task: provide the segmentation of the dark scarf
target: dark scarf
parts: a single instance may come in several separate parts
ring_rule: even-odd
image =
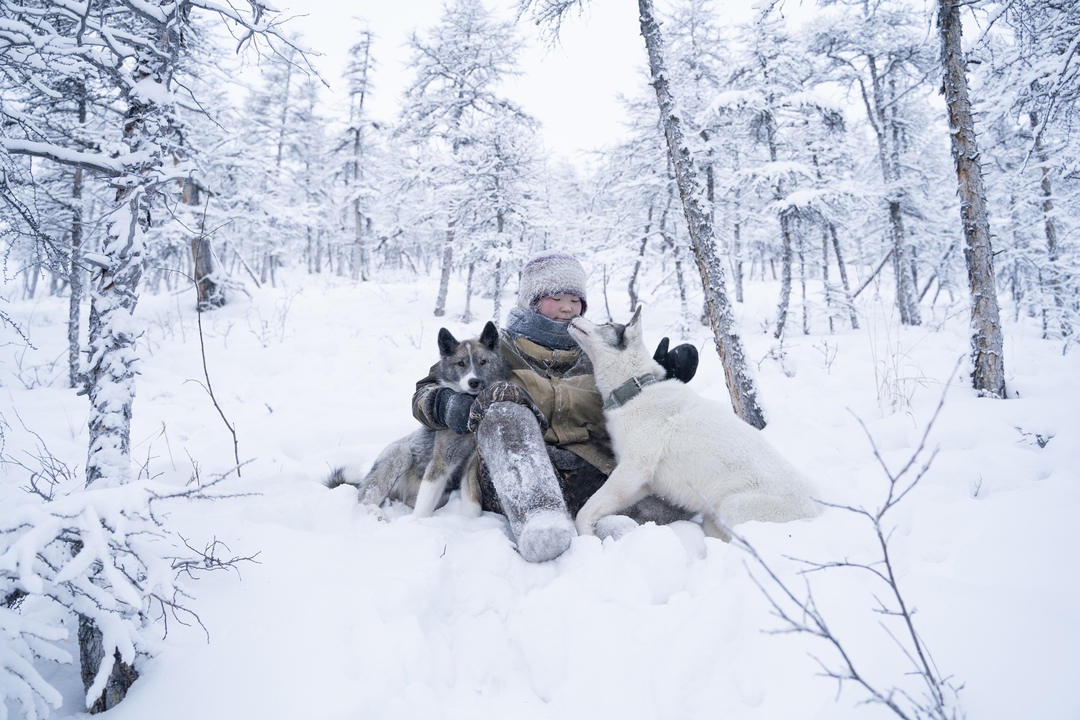
[[[514,307],[508,312],[506,328],[512,335],[525,338],[550,349],[563,350],[570,350],[579,348],[576,342],[569,334],[568,329],[569,323],[565,321],[554,321],[536,312],[519,307]]]

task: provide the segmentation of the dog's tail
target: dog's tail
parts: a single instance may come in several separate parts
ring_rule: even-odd
[[[361,487],[362,481],[350,477],[346,467],[337,467],[332,470],[330,474],[322,483],[328,488],[333,489],[345,485],[351,485],[357,487]]]

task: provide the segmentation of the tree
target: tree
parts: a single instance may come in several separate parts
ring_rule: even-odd
[[[1063,241],[1075,226],[1075,174],[1070,171],[1080,157],[1080,149],[1074,129],[1080,118],[1080,59],[1076,39],[1080,31],[1080,6],[1074,3],[1051,3],[1016,0],[1009,2],[983,2],[981,8],[985,13],[976,47],[979,61],[970,69],[986,87],[976,111],[992,138],[982,146],[988,169],[1000,172],[1000,183],[988,182],[992,206],[1006,208],[1011,232],[997,266],[1010,276],[1015,299],[1042,316],[1044,337],[1061,337],[1068,344],[1074,336],[1077,316],[1075,250]]]
[[[793,283],[795,257],[804,255],[806,227],[819,224],[821,213],[814,205],[821,194],[821,167],[817,160],[826,150],[832,136],[843,128],[843,117],[833,103],[814,92],[819,74],[804,51],[784,32],[779,20],[765,17],[744,33],[750,38],[745,50],[732,64],[733,68],[725,90],[712,101],[716,112],[737,117],[744,129],[740,135],[763,150],[755,157],[741,157],[738,178],[764,196],[764,210],[776,224],[780,239],[781,287],[774,335],[778,339],[784,335]],[[804,332],[808,331],[809,317],[804,299]],[[805,263],[800,261],[803,292],[805,297]]]
[[[971,295],[971,326],[972,332],[973,386],[979,393],[991,397],[1004,398],[1006,393],[1003,356],[1003,337],[1000,322],[986,194],[966,76],[966,60],[962,45],[962,25],[958,0],[939,0],[938,15],[943,80],[952,146],[961,200],[961,215],[966,246],[965,252]]]
[[[924,128],[922,98],[930,89],[926,79],[935,68],[935,60],[925,41],[925,29],[917,16],[906,3],[895,0],[867,3],[857,0],[829,0],[821,4],[834,9],[816,18],[810,27],[810,48],[830,62],[833,78],[855,91],[865,111],[865,119],[873,134],[890,241],[888,250],[894,270],[897,306],[902,324],[917,325],[921,323],[915,249],[911,239],[912,231],[908,224],[919,217],[915,204],[920,188],[926,186],[925,179],[917,176],[913,169],[926,164],[913,161],[919,150],[915,140]]]
[[[41,108],[50,82],[58,76],[93,78],[112,90],[118,123],[89,148],[80,148],[41,133],[33,117],[22,114],[19,106],[5,106],[5,112],[14,112],[12,131],[0,139],[3,154],[27,156],[87,172],[114,190],[100,252],[83,253],[84,262],[91,267],[89,345],[85,390],[90,400],[86,488],[121,487],[130,481],[130,425],[139,355],[135,344],[140,332],[132,318],[137,304],[149,233],[154,231],[153,214],[193,171],[191,163],[178,162],[177,81],[188,44],[198,31],[193,16],[201,12],[239,32],[242,44],[277,36],[265,6],[253,1],[248,10],[196,0],[156,5],[134,0],[111,0],[105,13],[92,4],[79,5],[49,0],[28,3],[3,1],[0,8],[6,32],[0,39],[0,55],[8,69],[20,71],[37,97],[28,107]],[[88,689],[101,696],[88,699],[95,712],[105,710],[123,697],[135,677],[131,647],[116,633],[103,634],[100,625],[107,614],[94,616],[79,612],[89,623],[79,637],[86,648]],[[116,581],[107,572],[98,576],[91,562],[84,569],[105,586]]]
[[[718,256],[711,214],[701,201],[702,187],[697,166],[684,135],[682,119],[671,90],[664,43],[651,0],[638,0],[639,20],[649,59],[650,74],[656,95],[669,156],[671,160],[705,297],[706,312],[712,329],[718,354],[724,367],[729,395],[736,414],[754,427],[763,428],[766,421],[757,399],[757,391],[745,359],[741,341],[736,332],[732,308],[727,294],[724,269]],[[533,13],[538,22],[553,24],[556,33],[563,14],[580,4],[579,0],[566,0],[538,3],[533,0],[521,0],[521,11],[527,11],[535,4]]]
[[[516,71],[517,45],[512,23],[497,21],[479,0],[460,0],[446,7],[442,17],[427,38],[414,34],[411,40],[416,76],[405,95],[397,134],[408,137],[416,150],[413,181],[430,187],[444,224],[440,285],[434,315],[445,315],[449,281],[456,259],[471,265],[482,255],[490,255],[495,271],[496,298],[502,282],[502,262],[506,256],[508,230],[504,223],[524,213],[523,200],[535,161],[531,136],[536,123],[508,99],[499,94],[499,83]],[[490,199],[493,194],[500,199],[496,207],[476,203],[478,198]]]
[[[748,144],[745,136],[734,127],[736,121],[729,114],[714,112],[713,103],[718,95],[727,89],[734,58],[731,43],[721,30],[712,0],[686,0],[675,7],[667,24],[673,83],[682,108],[688,139],[698,138],[696,158],[705,177],[705,200],[711,209],[714,226],[724,227],[721,252],[728,258],[736,303],[742,303],[746,244],[743,240],[744,220],[743,185],[735,179],[742,169],[743,150]]]
[[[352,186],[350,190],[353,228],[352,279],[368,281],[370,272],[368,250],[365,241],[371,220],[365,217],[365,208],[370,202],[371,191],[366,182],[366,167],[371,151],[369,147],[369,123],[365,101],[370,91],[370,77],[375,64],[371,52],[373,36],[370,30],[364,30],[359,34],[358,41],[349,49],[349,61],[346,71],[350,102],[348,132],[351,149],[351,159],[346,168],[345,179]]]

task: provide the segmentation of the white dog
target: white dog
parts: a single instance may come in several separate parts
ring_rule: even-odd
[[[749,520],[782,522],[819,515],[820,509],[805,478],[767,443],[758,430],[738,418],[729,406],[703,398],[679,380],[665,380],[665,371],[647,351],[642,338],[639,307],[629,325],[593,323],[579,316],[570,321],[569,332],[592,360],[597,386],[604,398],[607,429],[613,443],[617,466],[603,486],[589,499],[575,518],[579,534],[594,534],[599,519],[616,514],[652,493],[679,507],[703,515],[706,534],[730,541],[730,527]]]

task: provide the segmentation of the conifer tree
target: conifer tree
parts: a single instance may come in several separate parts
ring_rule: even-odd
[[[430,189],[441,217],[442,248],[441,271],[435,316],[444,315],[451,273],[458,262],[491,269],[496,298],[505,277],[503,262],[513,256],[509,243],[516,233],[508,231],[507,222],[519,223],[526,210],[524,201],[535,165],[534,121],[501,93],[500,83],[516,71],[518,45],[512,23],[497,21],[479,0],[458,0],[446,7],[442,17],[425,38],[416,33],[411,40],[416,76],[405,94],[398,131],[416,150],[414,177]]]
[[[1006,394],[1003,351],[1003,339],[997,295],[986,193],[967,81],[966,58],[962,45],[962,25],[959,0],[939,0],[938,17],[945,97],[961,204],[961,215],[966,247],[965,251],[971,294],[971,330],[972,334],[973,386],[981,394],[991,397],[1004,398]]]
[[[640,26],[649,60],[650,75],[657,99],[661,122],[705,296],[706,314],[713,332],[717,350],[724,367],[728,390],[736,415],[754,427],[764,428],[766,420],[757,399],[757,390],[745,358],[741,340],[736,332],[734,318],[726,287],[725,274],[719,255],[711,214],[702,201],[702,184],[698,167],[684,131],[684,120],[672,92],[664,41],[651,0],[638,0]],[[563,17],[572,8],[581,6],[580,0],[553,0],[545,2],[522,0],[520,6],[523,12],[531,10],[537,22],[551,27],[556,34]]]

